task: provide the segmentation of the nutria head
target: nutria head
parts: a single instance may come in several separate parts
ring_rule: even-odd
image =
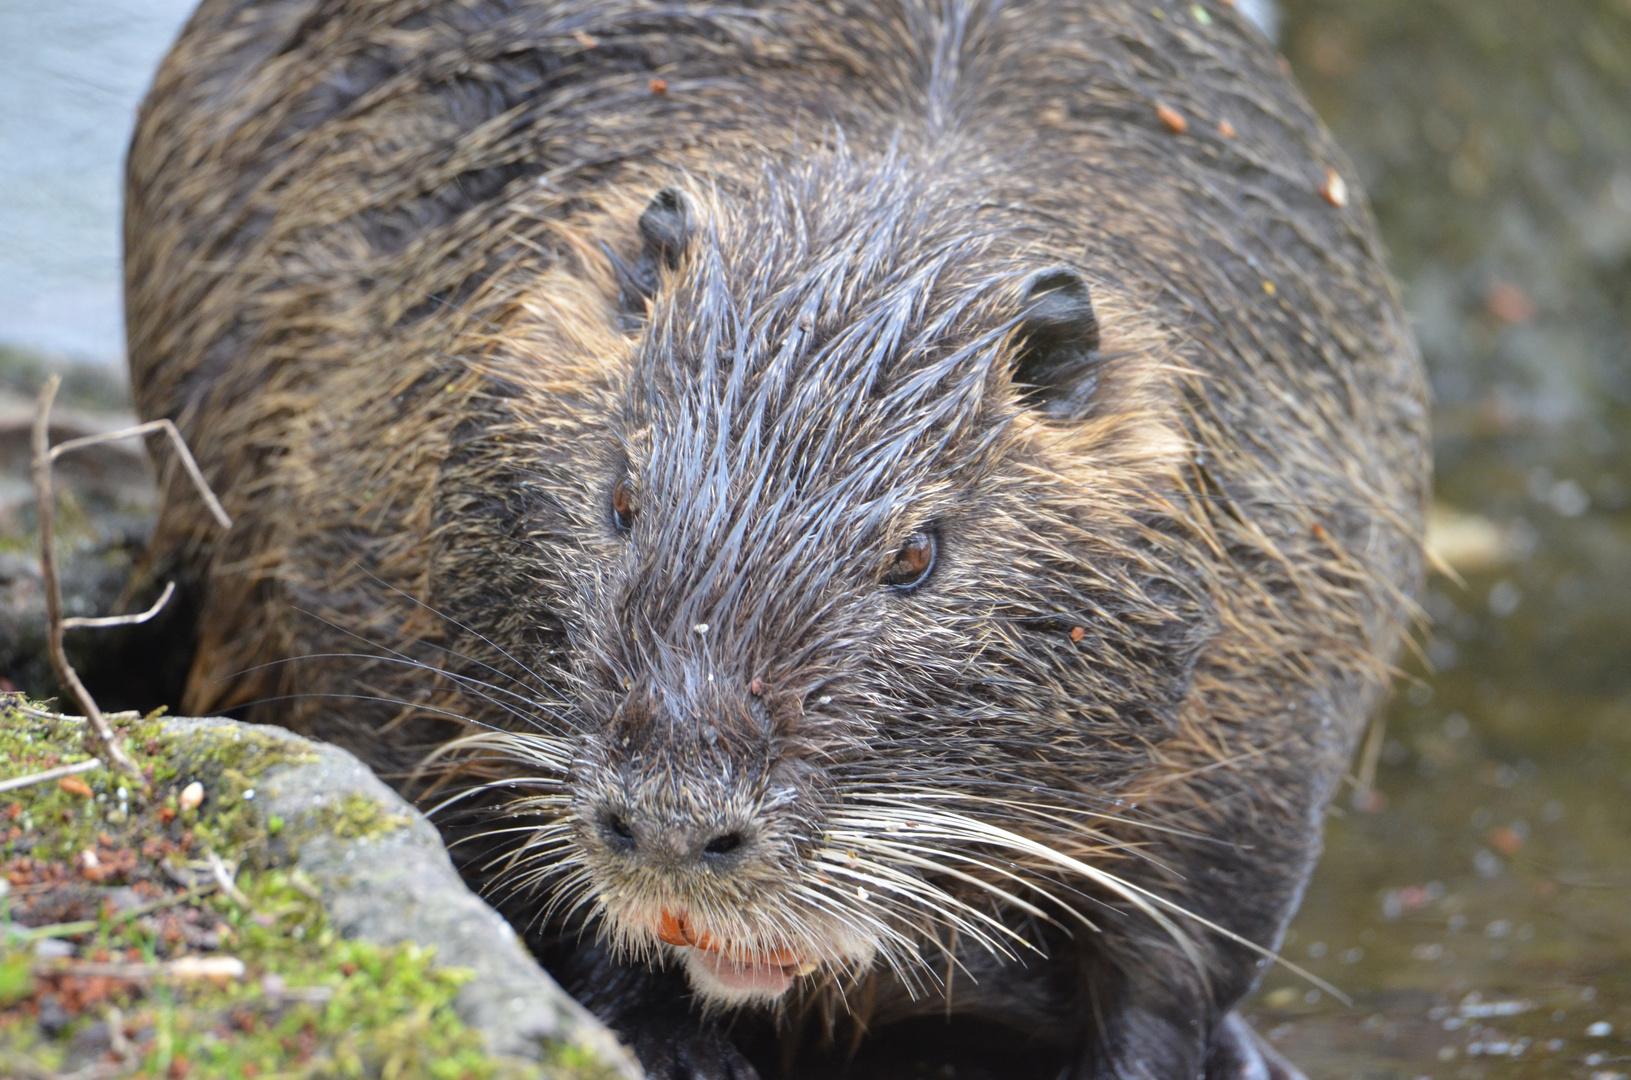
[[[861,166],[842,155],[729,191],[664,189],[649,201],[622,250],[608,244],[613,314],[629,334],[606,371],[595,423],[545,438],[529,468],[572,496],[533,511],[530,580],[546,580],[572,670],[574,732],[545,757],[569,770],[564,787],[531,805],[555,816],[516,865],[564,904],[587,904],[616,943],[636,956],[678,948],[698,990],[716,1001],[775,998],[802,972],[866,968],[876,957],[909,970],[925,937],[954,932],[998,950],[1015,947],[969,892],[1010,889],[1034,858],[991,829],[1010,830],[1076,858],[1095,847],[1089,825],[1170,726],[1201,636],[1200,600],[1160,543],[1178,438],[1167,412],[1163,346],[1121,299],[1036,241],[1037,224],[983,211],[968,189],[903,171],[891,157]],[[1058,866],[1041,866],[1032,892],[1042,894]]]

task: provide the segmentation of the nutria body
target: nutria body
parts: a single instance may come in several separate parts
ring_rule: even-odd
[[[954,1015],[1013,1028],[1071,1058],[1075,1077],[1257,1077],[1265,1052],[1232,1013],[1278,942],[1317,852],[1321,817],[1363,722],[1380,703],[1420,571],[1417,538],[1426,486],[1424,385],[1367,211],[1330,180],[1349,171],[1265,44],[1229,7],[1077,0],[795,0],[745,7],[575,0],[349,3],[205,0],[156,79],[131,152],[126,235],[130,355],[141,413],[177,420],[237,523],[222,539],[182,481],[170,485],[154,557],[183,566],[201,606],[187,711],[238,710],[336,740],[398,777],[453,738],[478,733],[439,760],[515,781],[486,803],[494,887],[565,979],[665,1077],[750,1075],[724,1032],[734,1010],[841,1040],[914,1017]]]

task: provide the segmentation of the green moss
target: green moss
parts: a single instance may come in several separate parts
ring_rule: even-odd
[[[150,1077],[389,1077],[398,1080],[504,1080],[542,1077],[584,1080],[612,1075],[588,1055],[564,1048],[544,1064],[488,1056],[479,1032],[465,1026],[450,1007],[468,972],[436,966],[432,954],[411,944],[384,948],[340,938],[328,922],[315,887],[301,875],[269,864],[266,828],[253,811],[255,786],[268,768],[307,757],[259,731],[225,729],[177,736],[152,719],[125,724],[126,748],[152,781],[145,796],[105,769],[85,773],[66,789],[54,782],[0,794],[0,862],[83,893],[79,859],[88,847],[133,862],[127,880],[145,882],[149,899],[138,917],[98,901],[45,934],[26,932],[12,920],[32,894],[0,895],[0,1073],[51,1074],[83,1065],[69,1054],[75,1035],[105,1018],[109,1005],[122,1009],[135,1055],[130,1071]],[[180,922],[219,941],[215,953],[243,961],[245,975],[224,984],[156,978],[75,983],[32,951],[42,935],[73,943],[78,959],[159,965],[190,948],[172,936]],[[81,725],[0,706],[0,779],[86,759]],[[343,838],[373,837],[403,826],[408,820],[358,792],[336,800],[321,812],[322,827]],[[195,863],[211,852],[243,867],[235,881],[248,906],[219,893],[178,891],[160,871],[159,862]],[[45,993],[64,998],[90,993],[72,1023],[47,1039],[36,1017]],[[179,793],[196,778],[206,795],[195,810],[179,810]]]
[[[340,800],[327,804],[317,812],[316,817],[321,829],[340,839],[371,839],[407,826],[411,819],[404,815],[392,812],[379,802],[359,792],[352,792]]]
[[[234,857],[262,854],[269,831],[250,807],[260,778],[271,768],[315,761],[315,756],[274,735],[251,728],[222,727],[183,733],[167,730],[156,716],[115,724],[124,736],[124,747],[148,780],[147,800],[173,813],[180,832],[192,831],[192,845]],[[105,767],[77,776],[93,792],[89,798],[51,783],[0,796],[0,813],[8,812],[8,801],[20,807],[18,825],[35,839],[28,852],[37,858],[66,859],[95,843],[98,837],[128,831],[133,802],[144,802],[136,784]],[[85,727],[83,722],[22,712],[16,705],[0,706],[0,779],[83,761],[92,756],[83,746]],[[204,804],[195,810],[181,811],[178,795],[194,779],[204,787]],[[15,853],[15,838],[0,845],[0,858]]]
[[[434,966],[432,954],[409,943],[388,949],[337,937],[307,884],[281,870],[241,876],[238,884],[250,901],[248,910],[217,894],[203,905],[223,926],[223,950],[246,964],[246,976],[222,985],[207,981],[155,982],[145,995],[129,990],[107,1002],[123,1007],[127,1029],[149,1034],[136,1040],[137,1069],[151,1076],[199,1074],[227,1078],[274,1074],[307,1077],[383,1077],[476,1080],[495,1078],[593,1076],[578,1063],[564,1060],[547,1066],[490,1057],[483,1050],[480,1034],[459,1021],[450,1006],[468,972]],[[43,1042],[31,1017],[20,1011],[0,1018],[0,1045],[48,1071],[62,1065],[61,1048]],[[153,957],[157,942],[138,925],[103,926],[93,945],[115,955]],[[17,970],[26,979],[30,960],[20,949],[0,952],[0,973]],[[57,1041],[64,1043],[91,1018],[86,1017]]]
[[[30,965],[26,957],[16,956],[0,962],[0,1007],[28,998],[34,993],[34,984]]]
[[[158,738],[161,751],[178,769],[187,771],[202,779],[214,778],[220,781],[224,790],[235,798],[252,789],[264,773],[275,767],[308,763],[317,760],[316,755],[300,749],[285,737],[246,725],[223,725],[197,730],[183,735],[162,733],[162,725],[155,725],[160,731]]]
[[[191,846],[236,855],[264,850],[266,831],[249,807],[258,778],[274,766],[312,761],[314,757],[262,732],[224,728],[180,735],[169,731],[155,718],[118,724],[126,749],[148,781],[147,799],[130,780],[105,767],[81,774],[75,779],[91,790],[89,798],[51,782],[0,796],[0,813],[12,813],[24,836],[32,836],[28,854],[45,859],[67,859],[98,842],[98,838],[128,833],[134,807],[149,801],[174,813],[180,832],[192,831]],[[82,722],[27,713],[14,706],[0,709],[0,778],[18,776],[84,760],[92,756],[83,745],[85,727]],[[194,779],[205,788],[205,804],[194,811],[179,811],[178,792]],[[0,844],[0,857],[15,854],[19,837]]]
[[[564,1080],[612,1080],[619,1074],[590,1052],[579,1047],[562,1045],[553,1048],[544,1061],[546,1074]]]
[[[94,843],[97,833],[128,818],[131,789],[104,768],[77,775],[75,781],[92,789],[89,798],[62,787],[57,781],[0,794],[0,819],[8,826],[0,834],[7,839],[0,847],[0,856],[10,856],[21,848],[41,859],[65,858]],[[11,778],[84,761],[91,756],[81,743],[82,725],[27,716],[14,709],[0,709],[0,778]]]

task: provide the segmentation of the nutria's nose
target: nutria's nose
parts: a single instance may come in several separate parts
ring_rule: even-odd
[[[630,810],[606,811],[600,818],[600,831],[609,847],[627,857],[673,868],[726,863],[746,847],[746,832],[740,828],[701,825],[685,821],[660,822]]]

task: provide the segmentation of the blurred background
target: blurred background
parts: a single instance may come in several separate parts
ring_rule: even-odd
[[[196,0],[0,0],[0,155],[0,330],[0,345],[115,364],[123,361],[123,328],[119,300],[119,210],[122,198],[121,163],[133,124],[135,107],[161,58]]]
[[[1351,1009],[1277,972],[1258,997],[1256,1021],[1313,1074],[1326,1077],[1572,1077],[1623,1080],[1631,1073],[1631,512],[1631,0],[1288,0],[1281,5],[1280,43],[1315,106],[1353,158],[1376,211],[1430,370],[1436,401],[1436,544],[1466,583],[1435,575],[1425,602],[1434,627],[1389,713],[1376,773],[1377,795],[1330,822],[1325,858],[1284,952],[1354,997]]]
[[[1352,157],[1376,211],[1432,374],[1438,468],[1434,542],[1457,576],[1435,575],[1425,604],[1433,623],[1358,774],[1375,779],[1345,794],[1327,835],[1326,855],[1284,953],[1351,997],[1351,1007],[1283,971],[1272,972],[1249,1010],[1253,1021],[1318,1080],[1561,1077],[1631,1080],[1631,118],[1631,0],[1239,0],[1278,41],[1314,104]],[[29,527],[21,424],[47,367],[69,371],[63,433],[116,425],[123,400],[118,254],[119,165],[140,93],[192,0],[0,0],[0,386],[0,536]],[[110,610],[145,520],[142,460],[113,449],[71,475],[64,518],[77,553],[69,586],[84,614]],[[0,540],[0,678],[27,686],[43,676],[26,663],[38,572],[24,546]]]

